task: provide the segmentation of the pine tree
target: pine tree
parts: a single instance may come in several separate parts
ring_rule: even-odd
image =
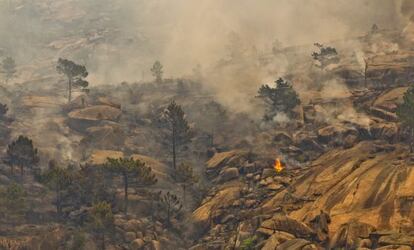
[[[94,233],[101,239],[101,249],[106,249],[106,235],[113,231],[115,226],[114,225],[114,217],[112,211],[111,205],[106,202],[99,202],[94,204],[90,212],[90,219],[89,226]]]
[[[14,222],[18,219],[24,216],[27,210],[27,204],[26,200],[27,196],[27,193],[23,187],[23,186],[16,183],[11,183],[13,184],[8,185],[5,190],[1,192],[0,202],[0,210],[5,209],[4,213],[7,214],[9,220]]]
[[[259,90],[257,97],[263,100],[267,106],[267,110],[264,119],[267,120],[272,120],[278,113],[282,113],[290,115],[295,107],[301,103],[299,97],[297,93],[289,83],[281,78],[275,81],[277,87],[273,88],[267,85],[262,85]]]
[[[113,181],[111,177],[111,173],[108,173],[104,168],[93,165],[84,165],[80,167],[78,175],[79,177],[76,181],[80,187],[78,195],[81,203],[83,205],[89,206],[94,203],[98,202],[105,201],[111,204],[115,202],[115,195],[116,191],[113,187]]]
[[[0,103],[0,119],[3,119],[8,111],[8,108],[7,104],[4,104]]]
[[[189,124],[185,117],[184,111],[182,110],[181,106],[176,104],[173,100],[166,109],[163,114],[162,118],[165,122],[170,140],[170,144],[172,151],[173,165],[173,169],[176,169],[177,153],[181,151],[185,145],[187,145],[190,141],[192,136]]]
[[[179,164],[177,169],[176,172],[176,181],[182,186],[183,192],[183,203],[185,207],[186,201],[186,192],[188,188],[189,187],[190,187],[198,181],[198,179],[194,174],[193,168],[190,164],[186,163],[183,163]]]
[[[67,193],[70,187],[74,182],[76,180],[76,176],[72,170],[71,172],[69,168],[64,168],[58,167],[53,161],[49,161],[49,169],[42,175],[41,180],[44,183],[52,190],[55,192],[55,204],[56,210],[58,217],[61,217],[65,201],[67,197]]]
[[[88,71],[87,71],[85,66],[79,65],[70,60],[59,58],[56,68],[57,72],[66,76],[68,81],[68,102],[70,102],[72,97],[72,93],[74,88],[79,88],[83,91],[89,92],[87,88],[89,84],[86,80],[84,80],[88,75]]]
[[[14,59],[10,57],[7,57],[3,59],[2,63],[2,67],[1,72],[4,74],[6,81],[7,84],[9,80],[14,77],[17,71],[16,70],[16,65]]]
[[[410,150],[411,154],[413,152],[414,138],[414,86],[411,86],[404,95],[403,97],[403,101],[397,108],[396,113],[403,126],[408,129],[409,133],[409,142]]]
[[[319,43],[317,43],[313,44],[319,49],[319,52],[314,52],[312,53],[312,57],[318,64],[317,66],[321,68],[322,69],[331,64],[340,62],[339,61],[339,59],[337,51],[335,48],[327,46],[327,47]]]
[[[11,173],[13,176],[13,167],[16,166],[20,167],[21,172],[21,176],[23,176],[24,168],[31,168],[39,162],[38,152],[36,148],[33,146],[33,142],[27,137],[20,135],[18,139],[9,144],[7,149],[5,163],[9,165],[11,169]]]
[[[124,211],[127,215],[128,207],[128,193],[129,185],[135,181],[136,187],[140,187],[149,186],[155,184],[157,180],[150,167],[147,167],[145,163],[138,160],[134,160],[133,158],[122,158],[116,159],[112,158],[108,158],[106,163],[104,164],[104,168],[112,173],[120,175],[122,178],[124,189]]]
[[[177,196],[169,192],[168,192],[161,196],[160,201],[161,207],[166,213],[166,221],[168,225],[171,225],[171,219],[179,214],[182,208],[182,204]]]
[[[153,65],[151,69],[152,74],[155,78],[155,80],[157,83],[161,83],[163,79],[162,80],[163,72],[163,68],[162,64],[158,61],[156,61]]]
[[[224,107],[219,103],[215,101],[212,101],[207,103],[201,107],[201,111],[196,116],[196,120],[193,116],[193,120],[197,121],[197,127],[207,133],[210,139],[209,146],[213,146],[214,140],[217,130],[218,126],[224,126],[228,120],[228,115]]]

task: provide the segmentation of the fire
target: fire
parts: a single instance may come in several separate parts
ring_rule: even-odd
[[[277,173],[278,173],[282,172],[284,168],[283,167],[281,163],[279,158],[277,158],[274,163],[274,168]]]

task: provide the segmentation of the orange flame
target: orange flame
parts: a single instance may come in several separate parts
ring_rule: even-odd
[[[283,167],[281,163],[279,158],[277,158],[274,163],[274,168],[277,173],[278,173],[282,172],[284,168]]]

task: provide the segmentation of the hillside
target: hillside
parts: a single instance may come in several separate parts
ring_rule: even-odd
[[[294,1],[274,5],[204,1],[197,6],[187,1],[146,1],[10,0],[0,4],[0,34],[6,34],[0,44],[0,249],[24,250],[108,249],[155,250],[253,249],[276,250],[345,249],[414,249],[414,155],[411,151],[414,108],[413,104],[414,34],[413,25],[407,16],[411,5],[392,6],[371,1],[361,4],[322,2],[301,5]],[[240,16],[250,7],[254,17]],[[284,43],[274,39],[273,26]],[[380,20],[384,27],[372,24],[371,18]],[[344,10],[348,10],[356,17],[343,16]],[[328,14],[320,15],[320,9],[326,7]],[[291,16],[289,9],[303,11]],[[397,113],[404,104],[409,107]]]

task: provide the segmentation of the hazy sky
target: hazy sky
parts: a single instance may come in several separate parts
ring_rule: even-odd
[[[200,64],[204,67],[214,64],[228,53],[231,37],[237,34],[237,39],[246,46],[253,46],[260,51],[268,50],[273,41],[277,39],[284,45],[309,44],[354,36],[366,33],[375,22],[382,28],[393,28],[401,25],[400,5],[402,1],[396,0],[230,0],[79,0],[10,0],[10,5],[5,1],[0,1],[0,46],[21,62],[27,58],[31,60],[48,56],[55,57],[62,55],[77,58],[88,53],[87,63],[96,77],[103,76],[110,81],[139,80],[143,76],[150,77],[149,68],[151,63],[156,60],[161,60],[164,65],[167,76],[178,76],[190,73],[196,64]],[[75,44],[92,30],[108,29],[106,44],[94,45],[74,53],[67,53],[74,47],[68,46],[66,50],[54,51],[47,50],[48,44],[60,39]]]

